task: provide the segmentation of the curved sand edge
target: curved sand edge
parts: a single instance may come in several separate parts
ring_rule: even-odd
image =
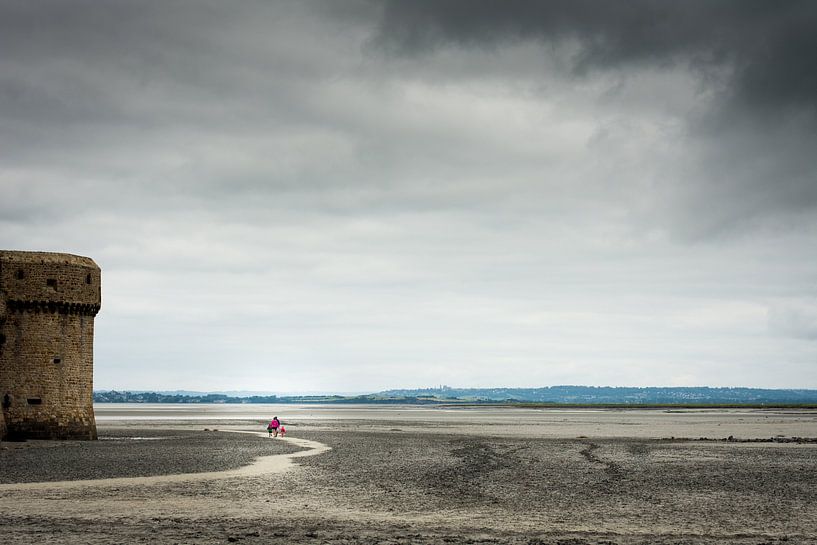
[[[332,448],[320,442],[299,438],[281,437],[275,440],[281,440],[306,449],[295,453],[281,454],[259,457],[251,464],[235,469],[218,471],[135,477],[128,477],[62,481],[54,481],[0,484],[0,492],[5,491],[59,489],[66,489],[86,487],[100,487],[138,485],[148,485],[194,481],[224,479],[236,477],[251,477],[272,474],[282,473],[293,467],[293,459],[321,454]],[[244,433],[267,437],[267,432],[237,431],[228,431],[232,433]]]

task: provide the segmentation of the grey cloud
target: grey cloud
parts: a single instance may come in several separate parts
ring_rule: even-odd
[[[630,211],[634,231],[662,230],[677,240],[696,241],[774,225],[801,222],[817,209],[817,168],[813,152],[817,144],[817,6],[813,2],[710,1],[672,2],[641,0],[621,3],[592,0],[535,2],[521,0],[476,2],[446,0],[387,3],[371,48],[389,57],[426,65],[451,50],[480,51],[488,58],[527,43],[538,44],[540,57],[558,60],[547,65],[527,63],[529,81],[541,80],[543,100],[553,95],[552,82],[561,78],[578,88],[590,85],[608,86],[593,100],[626,117],[626,101],[640,101],[632,111],[641,116],[652,107],[663,107],[663,116],[675,115],[681,122],[678,129],[663,136],[677,149],[669,153],[651,149],[642,156],[640,169],[623,170],[614,160],[608,167],[608,181],[626,194],[647,187],[644,196],[624,204]],[[685,101],[673,102],[670,88],[640,91],[638,75],[651,73],[678,74],[687,72],[695,77],[697,90]],[[492,70],[503,72],[506,67],[483,62],[482,77],[489,77]],[[632,137],[627,131],[611,132],[610,140]]]
[[[773,306],[768,313],[768,322],[770,330],[774,333],[782,336],[800,339],[817,340],[817,306],[808,306],[801,302],[793,304],[778,304]]]
[[[516,173],[551,170],[562,161],[557,151],[538,147],[497,124],[490,133],[477,124],[461,122],[471,113],[460,97],[434,111],[427,107],[445,96],[429,94],[408,110],[403,89],[420,84],[436,93],[440,82],[462,89],[505,85],[503,78],[515,78],[523,88],[536,85],[536,72],[557,69],[561,59],[538,59],[529,51],[502,52],[506,44],[521,40],[577,40],[582,44],[573,67],[587,71],[591,83],[596,73],[611,74],[608,96],[577,96],[557,70],[543,83],[546,95],[560,97],[560,108],[598,118],[626,106],[640,113],[660,102],[626,82],[632,65],[686,63],[729,67],[734,81],[770,65],[792,77],[799,72],[776,58],[782,35],[808,35],[785,31],[792,20],[809,27],[808,7],[793,3],[774,9],[766,4],[697,4],[689,6],[652,2],[614,3],[565,2],[387,3],[378,27],[379,6],[366,3],[250,3],[228,10],[218,3],[190,4],[64,3],[6,3],[0,22],[0,45],[8,54],[0,58],[3,130],[0,138],[10,164],[53,166],[81,177],[90,170],[116,187],[107,203],[136,184],[151,188],[150,205],[163,209],[168,185],[197,205],[244,206],[251,195],[260,206],[325,204],[328,210],[377,205],[385,209],[492,206],[515,186]],[[794,173],[778,180],[786,191],[767,191],[768,180],[733,168],[772,144],[755,126],[737,130],[711,119],[711,110],[686,118],[696,129],[688,141],[678,140],[678,147],[696,152],[684,159],[695,178],[681,182],[672,174],[654,184],[656,197],[676,194],[631,217],[657,223],[681,237],[697,238],[721,229],[737,229],[743,216],[817,204],[811,154],[789,145],[769,155],[767,171],[783,163]],[[456,58],[441,59],[438,51],[411,66],[372,55],[360,57],[360,48],[375,32],[374,42],[405,51],[455,41],[470,49]],[[716,187],[725,187],[723,207],[698,224],[685,223],[688,209],[710,200]],[[622,172],[618,182],[623,194],[634,192],[633,172]],[[569,192],[598,192],[600,183],[585,180]],[[522,190],[546,193],[553,187],[539,179]],[[793,139],[813,143],[810,126],[799,127]],[[660,159],[644,158],[643,172]],[[814,56],[800,56],[788,63],[807,62]],[[755,51],[766,43],[769,59]],[[684,116],[684,96],[674,108]],[[462,173],[478,169],[481,180]],[[672,91],[662,87],[660,97],[663,101]],[[539,56],[560,55],[544,48]],[[133,156],[145,162],[134,170]],[[758,206],[755,195],[770,196]],[[709,147],[695,145],[700,137]]]
[[[86,130],[97,125],[116,125],[118,130],[146,131],[176,126],[238,129],[249,121],[308,125],[316,120],[309,109],[302,108],[317,91],[316,84],[332,79],[348,67],[347,49],[356,42],[351,24],[342,35],[332,31],[336,22],[318,17],[325,8],[323,3],[269,2],[244,3],[228,10],[219,2],[138,3],[114,2],[102,4],[79,2],[6,2],[0,5],[1,91],[5,99],[0,105],[4,121],[24,120],[27,126],[79,126]]]
[[[628,2],[607,2],[596,0],[559,0],[543,2],[531,0],[425,0],[405,2],[395,0],[387,3],[379,31],[374,43],[395,54],[425,54],[445,45],[489,48],[529,38],[551,44],[573,40],[579,43],[572,65],[575,74],[593,70],[616,70],[639,64],[663,65],[688,64],[711,76],[725,69],[729,95],[747,107],[773,109],[808,108],[813,115],[817,100],[817,32],[817,6],[807,1],[774,2],[734,0],[715,2],[700,0],[673,2],[658,0],[639,0]]]

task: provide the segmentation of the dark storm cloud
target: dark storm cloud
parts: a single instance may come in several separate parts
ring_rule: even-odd
[[[705,74],[714,70],[727,69],[728,94],[750,108],[773,109],[808,108],[813,112],[817,98],[817,4],[809,1],[694,0],[679,2],[660,0],[636,0],[625,2],[608,2],[597,0],[557,0],[544,2],[531,0],[424,0],[408,2],[394,0],[387,3],[376,42],[396,54],[419,54],[431,52],[441,45],[456,44],[465,47],[494,47],[513,41],[531,39],[549,43],[577,40],[580,47],[574,59],[573,70],[579,74],[592,70],[618,70],[636,64],[664,65],[674,63],[688,63]]]
[[[804,1],[693,0],[682,2],[647,0],[608,2],[595,0],[511,1],[422,0],[414,2],[391,1],[386,5],[371,47],[388,58],[427,64],[447,51],[482,51],[486,58],[525,44],[537,44],[540,57],[561,60],[545,67],[529,65],[529,77],[542,79],[541,96],[547,101],[554,79],[573,82],[577,89],[588,84],[608,85],[610,90],[597,101],[637,94],[638,74],[690,74],[697,84],[697,93],[684,108],[664,112],[681,121],[672,146],[678,151],[674,161],[643,153],[643,173],[653,167],[646,206],[630,208],[636,232],[658,228],[681,240],[701,240],[726,234],[740,234],[764,224],[786,224],[796,217],[811,214],[817,206],[817,170],[813,150],[817,148],[817,3]],[[639,116],[664,100],[666,93],[645,94],[632,113]],[[505,68],[501,63],[484,63],[480,78]],[[614,182],[620,189],[632,184],[624,178]]]

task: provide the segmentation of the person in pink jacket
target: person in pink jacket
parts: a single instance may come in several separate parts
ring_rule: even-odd
[[[270,437],[277,437],[279,429],[281,426],[280,421],[276,415],[269,424],[267,428]]]

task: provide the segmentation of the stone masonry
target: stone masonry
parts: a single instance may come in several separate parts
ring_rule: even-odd
[[[0,420],[0,439],[97,439],[93,406],[93,346],[94,318],[100,309],[101,299],[100,269],[92,259],[68,254],[0,250],[0,402],[2,409]]]

